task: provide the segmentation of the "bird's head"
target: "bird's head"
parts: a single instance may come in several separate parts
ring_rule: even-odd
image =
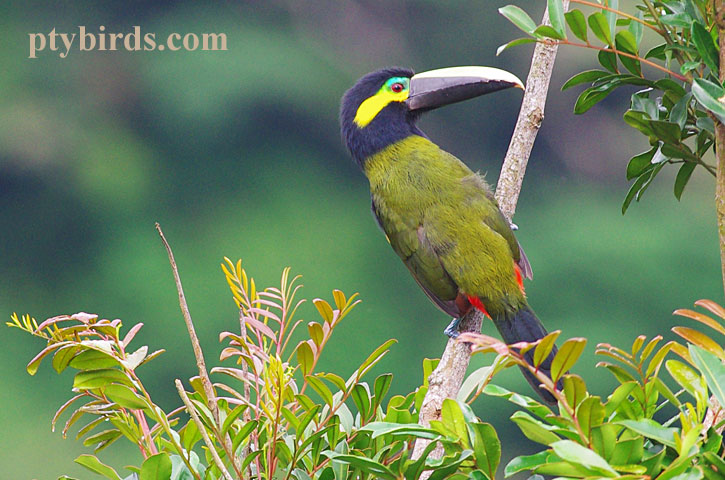
[[[411,135],[424,135],[415,124],[421,113],[446,105],[507,88],[514,87],[524,88],[522,82],[513,74],[496,68],[472,66],[443,68],[416,74],[410,69],[397,67],[381,69],[363,76],[344,94],[341,104],[340,120],[343,139],[355,160],[362,166],[366,158],[388,146]]]

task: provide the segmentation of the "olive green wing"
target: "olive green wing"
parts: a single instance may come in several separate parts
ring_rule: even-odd
[[[513,259],[519,267],[523,276],[529,279],[533,277],[532,269],[525,252],[516,238],[508,221],[502,213],[494,196],[485,183],[480,175],[473,173],[472,175],[463,179],[464,188],[468,190],[468,197],[470,202],[479,202],[484,205],[479,210],[484,213],[482,220],[486,225],[505,239],[510,248]]]
[[[372,210],[378,224],[384,232],[389,243],[407,267],[418,284],[434,304],[445,313],[458,318],[461,314],[455,301],[459,291],[458,287],[442,264],[434,246],[428,240],[422,226],[413,222],[406,222],[393,212],[384,208],[379,208],[373,199]]]

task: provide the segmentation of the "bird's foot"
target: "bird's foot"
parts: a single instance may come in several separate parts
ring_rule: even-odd
[[[512,231],[516,231],[520,228],[514,223],[510,223],[510,227]]]
[[[444,332],[448,337],[453,339],[457,338],[460,334],[458,327],[460,322],[460,318],[453,318],[450,324],[445,328]]]

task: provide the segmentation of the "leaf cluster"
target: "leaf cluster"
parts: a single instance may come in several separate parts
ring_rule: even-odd
[[[572,0],[572,4],[582,5],[589,10],[588,15],[576,7],[564,13],[561,0],[547,0],[551,25],[537,25],[523,9],[511,5],[501,8],[500,13],[529,36],[499,47],[499,53],[512,46],[533,42],[543,42],[595,50],[600,68],[577,73],[563,85],[562,90],[584,84],[591,85],[580,93],[574,106],[575,114],[583,114],[618,88],[634,86],[637,90],[631,96],[630,108],[624,114],[624,121],[646,137],[652,148],[629,159],[626,171],[627,179],[633,181],[621,208],[624,214],[633,200],[639,200],[665,165],[678,166],[673,195],[679,200],[695,169],[699,166],[714,176],[716,171],[705,159],[707,153],[714,150],[715,129],[713,120],[725,120],[725,107],[720,100],[725,92],[718,78],[719,64],[718,28],[712,3],[704,0],[672,0],[656,1],[642,0],[631,14],[620,8],[618,0],[599,2]],[[645,51],[643,44],[656,44]]]

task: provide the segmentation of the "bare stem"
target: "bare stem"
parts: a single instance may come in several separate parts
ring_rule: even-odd
[[[717,172],[716,179],[716,189],[715,200],[718,226],[721,260],[721,266],[724,288],[725,286],[725,125],[715,117],[716,143]],[[720,57],[720,71],[719,73],[721,81],[725,78],[725,0],[715,0],[715,10],[716,22],[720,31],[719,35]]]
[[[155,227],[160,236],[168,255],[178,293],[180,306],[192,345],[193,350],[196,360],[200,378],[207,400],[207,404],[212,414],[216,429],[221,426],[218,404],[216,395],[206,367],[203,352],[200,343],[196,334],[195,329],[185,297],[178,270],[172,250],[164,235],[159,223],[155,223]],[[235,470],[239,470],[236,456],[233,455],[231,440],[228,435],[220,440],[227,454],[235,466]]]
[[[219,456],[213,443],[208,435],[206,428],[201,421],[183,386],[182,382],[178,379],[176,379],[175,384],[179,394],[192,420],[195,424],[203,439],[211,455],[216,466],[222,473],[226,480],[234,480]]]

